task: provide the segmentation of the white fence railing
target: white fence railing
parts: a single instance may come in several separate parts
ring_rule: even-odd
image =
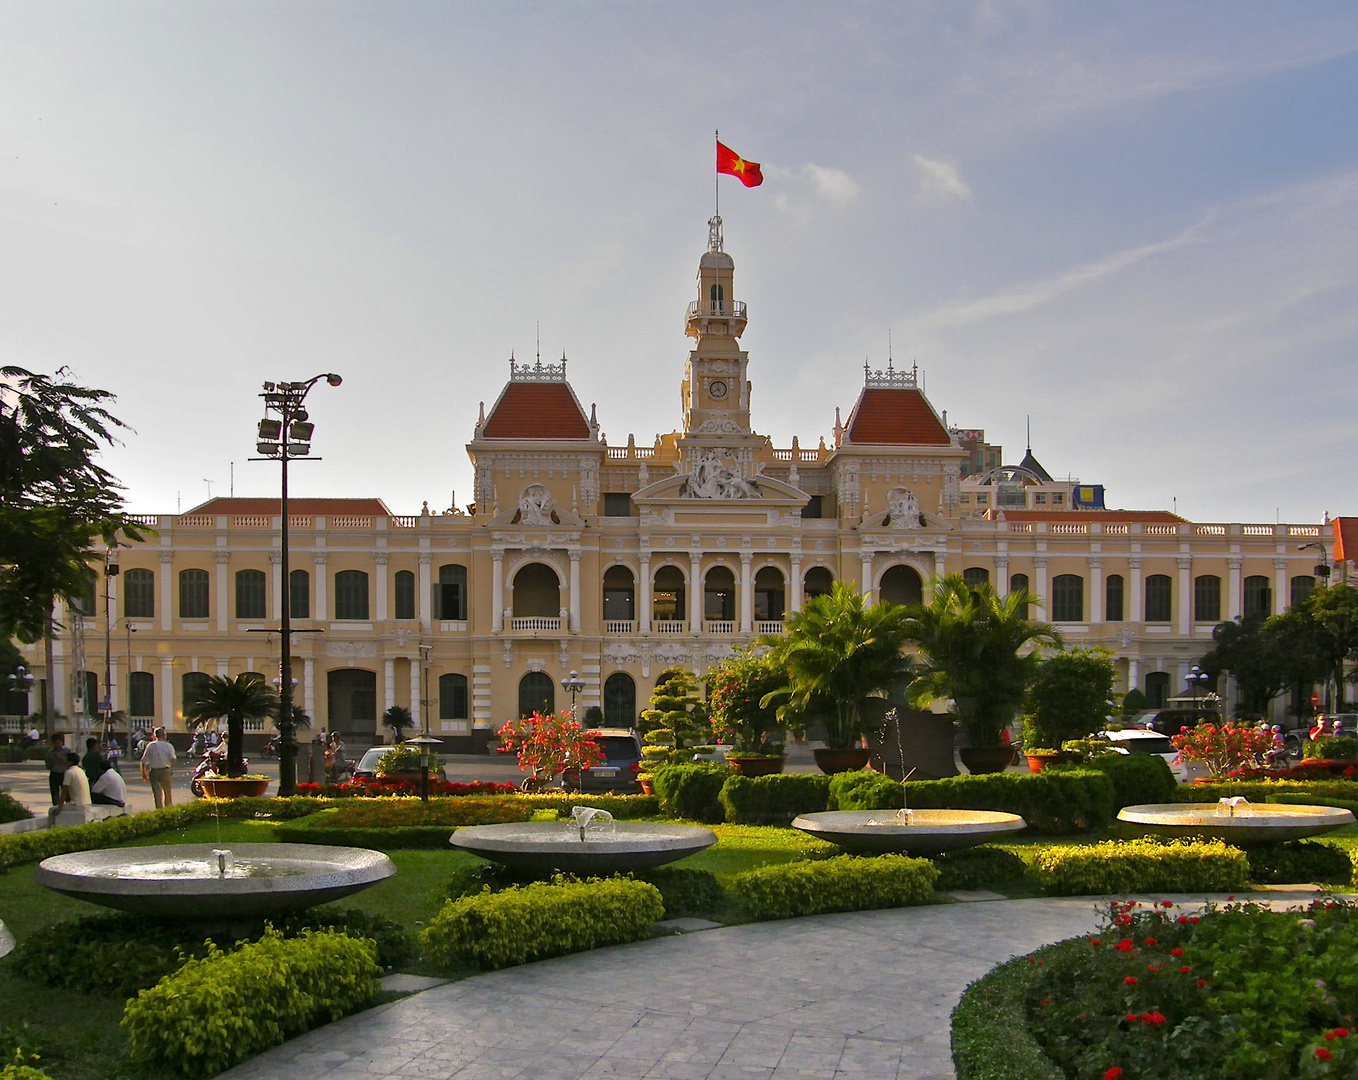
[[[557,617],[513,617],[510,621],[510,629],[514,631],[538,631],[559,632],[561,627],[561,619]]]
[[[633,633],[636,625],[634,620],[605,620],[605,632],[609,634],[629,634]]]

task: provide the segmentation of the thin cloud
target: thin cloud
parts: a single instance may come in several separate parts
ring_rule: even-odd
[[[942,206],[957,202],[971,201],[973,193],[962,177],[956,164],[945,160],[932,160],[917,154],[913,157],[917,183],[916,200],[925,206]]]
[[[839,169],[824,167],[814,164],[808,164],[802,168],[802,176],[809,181],[814,191],[822,198],[832,203],[843,204],[853,201],[859,193],[860,187],[849,174]]]

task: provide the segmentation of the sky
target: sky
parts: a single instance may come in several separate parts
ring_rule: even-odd
[[[1307,523],[1357,511],[1358,409],[1358,6],[1345,2],[1180,2],[624,3],[7,0],[0,7],[0,362],[49,373],[65,365],[79,382],[111,391],[128,430],[105,458],[135,513],[172,513],[222,494],[275,495],[278,466],[251,461],[261,382],[339,372],[344,385],[311,393],[317,461],[291,470],[294,495],[380,497],[398,515],[472,500],[469,441],[480,402],[495,402],[511,357],[568,358],[570,383],[615,446],[680,426],[679,384],[689,344],[682,327],[713,210],[713,132],[765,172],[761,188],[721,180],[726,249],[736,261],[736,298],[746,300],[754,427],[779,445],[815,445],[861,390],[864,364],[919,364],[933,406],[1021,459],[1029,422],[1034,453],[1052,474],[1106,485],[1110,506],[1176,510],[1198,521]]]

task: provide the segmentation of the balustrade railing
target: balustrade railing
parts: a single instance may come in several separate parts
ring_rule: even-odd
[[[634,632],[636,624],[634,620],[605,620],[604,627],[607,634],[630,634]]]
[[[652,623],[652,632],[659,634],[681,634],[686,632],[687,628],[687,620],[657,620]]]
[[[559,632],[562,620],[558,617],[513,617],[510,621],[510,629],[514,631],[540,631]]]
[[[724,620],[704,620],[703,627],[705,632],[711,634],[731,634],[735,632],[735,622]]]
[[[755,629],[757,633],[764,634],[781,634],[783,630],[783,624],[782,620],[764,620],[755,622]]]
[[[397,528],[416,528],[419,518],[415,515],[392,515],[389,520],[392,527]]]

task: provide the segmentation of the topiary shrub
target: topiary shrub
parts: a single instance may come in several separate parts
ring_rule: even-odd
[[[733,774],[726,780],[719,793],[720,803],[724,809],[726,821],[745,824],[787,824],[800,814],[820,812],[826,810],[830,776],[814,774],[778,774],[755,777]]]
[[[448,901],[419,937],[424,955],[437,966],[446,969],[468,964],[490,970],[647,937],[653,924],[666,914],[659,889],[647,882],[621,878],[581,881],[558,880],[508,888],[496,893],[487,892]]]
[[[1028,748],[1059,749],[1065,741],[1086,737],[1101,728],[1115,705],[1112,689],[1115,671],[1110,652],[1096,649],[1068,649],[1041,657],[1028,690],[1026,703],[1030,713],[1023,726],[1023,745]]]
[[[659,867],[636,873],[636,877],[655,886],[660,892],[664,907],[664,914],[667,919],[686,917],[709,917],[717,912],[725,898],[725,892],[715,875],[708,871],[675,867]]]
[[[738,874],[731,885],[731,895],[755,921],[788,918],[831,912],[869,910],[925,903],[930,899],[938,872],[929,860],[892,855],[867,858],[844,855],[820,861],[803,861],[766,866]]]
[[[904,805],[904,793],[901,784],[880,773],[861,770],[838,773],[831,776],[827,796],[827,809],[848,811],[863,810],[898,809]]]
[[[731,774],[728,767],[713,764],[696,763],[657,766],[651,774],[653,787],[661,812],[668,816],[709,823],[720,823],[725,820],[725,811],[720,801],[722,787]]]
[[[1354,876],[1349,853],[1330,842],[1302,840],[1249,847],[1247,854],[1251,882],[1261,884],[1319,883],[1349,884]]]
[[[1178,784],[1168,764],[1159,755],[1139,753],[1124,754],[1110,753],[1091,757],[1081,768],[1099,771],[1110,777],[1113,783],[1114,812],[1130,805],[1165,803],[1173,801],[1178,788]]]
[[[1358,739],[1344,736],[1342,737],[1325,737],[1311,741],[1304,741],[1302,747],[1302,759],[1350,760],[1358,757]]]
[[[134,1063],[156,1065],[190,1076],[213,1075],[252,1055],[322,1023],[331,1022],[372,1002],[376,975],[380,975],[373,942],[336,933],[308,931],[290,940],[271,932],[259,941],[225,954],[214,946],[205,958],[192,960],[127,1003],[121,1023],[128,1036],[129,1056]]]
[[[1004,848],[991,845],[980,846],[942,853],[931,858],[939,874],[934,887],[939,890],[966,890],[989,889],[994,890],[1020,880],[1026,872],[1027,864],[1018,855]]]
[[[1249,864],[1243,851],[1219,841],[1164,843],[1150,838],[1127,841],[1108,841],[1086,846],[1052,846],[1036,849],[1033,872],[1043,895],[1091,895],[1148,892],[1228,892],[1245,889],[1249,879]]]

